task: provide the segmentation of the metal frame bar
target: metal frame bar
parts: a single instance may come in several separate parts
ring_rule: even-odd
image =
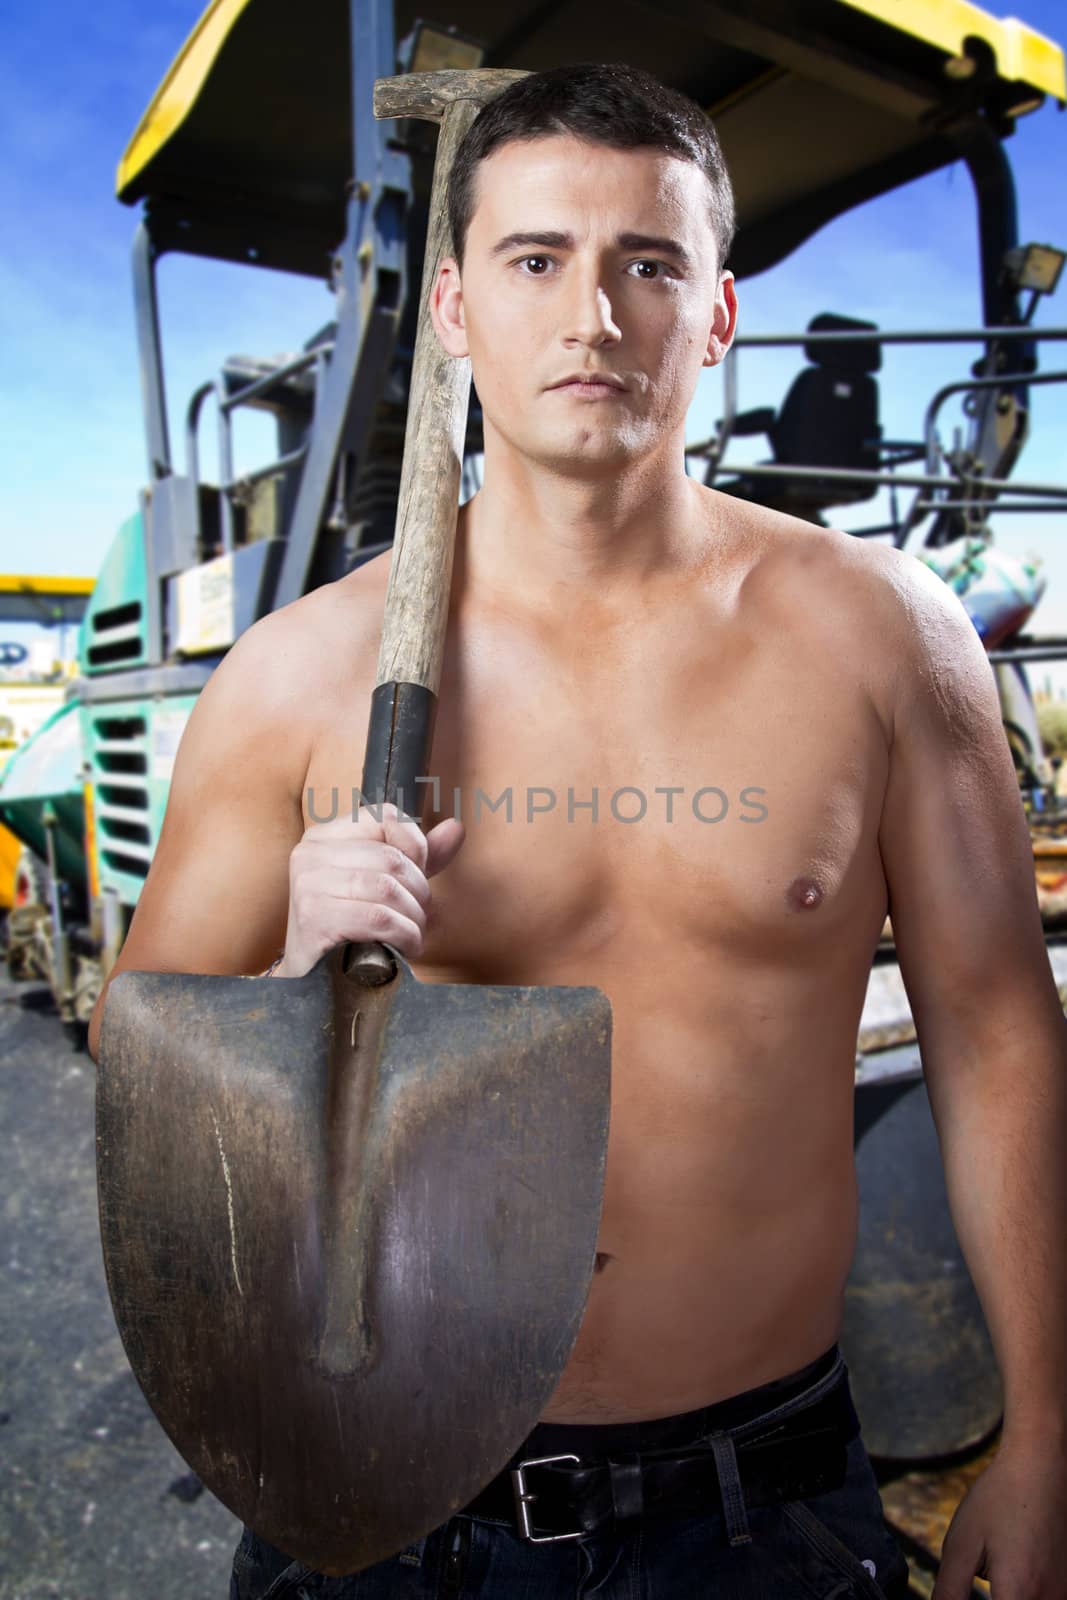
[[[860,469],[846,469],[721,462],[717,473],[803,480],[827,480],[850,484],[878,484],[935,489],[953,486],[945,478],[928,474],[899,474],[887,472],[871,472]],[[977,476],[958,479],[959,484],[972,484],[983,490],[1012,490],[1022,494],[1047,497],[1053,500],[1064,497],[1067,491],[1064,486],[1020,483],[1011,479],[995,479]],[[687,454],[694,455],[700,451],[687,450]]]
[[[987,118],[976,115],[948,127],[947,136],[966,162],[974,188],[977,210],[980,268],[983,296],[983,319],[987,325],[1022,322],[1018,289],[1003,270],[1006,254],[1018,245],[1017,198],[1012,168],[994,125]],[[1023,356],[1033,358],[1033,346]]]
[[[350,0],[353,101],[354,176],[345,239],[337,264],[341,272],[340,315],[335,346],[323,378],[310,445],[273,594],[265,599],[272,610],[299,598],[308,588],[340,454],[363,446],[383,379],[387,371],[408,285],[403,223],[411,191],[410,159],[396,148],[392,125],[373,118],[374,79],[395,73],[396,53],[392,0]],[[341,571],[327,572],[320,558],[317,581],[341,576]]]
[[[974,377],[943,386],[931,399],[924,418],[924,435],[926,443],[925,462],[928,473],[936,471],[939,454],[935,439],[935,421],[942,404],[955,393],[964,393],[979,389],[1010,387],[1014,383],[1025,385],[1067,382],[1067,371],[1042,374],[1007,374],[990,377]]]
[[[736,350],[740,347],[785,347],[818,343],[855,343],[861,336],[851,329],[792,334],[776,333],[737,336],[724,364],[724,413],[716,436],[699,445],[686,447],[685,455],[709,460],[704,482],[709,484],[726,475],[800,481],[825,481],[868,486],[913,487],[919,490],[974,489],[974,499],[925,501],[917,498],[903,525],[905,533],[919,521],[919,513],[981,506],[989,511],[1016,508],[1011,504],[999,507],[983,498],[990,491],[1047,498],[1052,504],[1067,499],[1067,487],[1031,484],[1011,479],[986,478],[979,474],[961,475],[954,480],[935,475],[938,455],[934,439],[934,424],[942,403],[954,393],[988,390],[1067,381],[1067,371],[1044,374],[1010,373],[975,377],[944,386],[931,400],[924,421],[926,473],[913,473],[759,463],[744,464],[721,459],[732,432],[737,400]],[[1028,326],[999,325],[977,330],[863,330],[863,342],[889,344],[983,342],[992,351],[997,342],[1026,340],[1035,355],[1038,342],[1067,340],[1067,328],[1036,330]]]
[[[980,507],[984,514],[989,516],[1003,512],[1022,513],[1047,513],[1055,508],[1055,501],[1021,501],[1017,503],[1002,500],[988,502],[977,499],[942,500],[918,501],[912,510],[924,512],[947,510],[974,510]],[[882,531],[891,531],[894,525],[888,524]],[[1064,499],[1067,500],[1067,486],[1064,490]]]
[[[1023,641],[1016,645],[991,650],[987,652],[989,660],[994,663],[1038,661],[1057,659],[1067,659],[1067,638],[1060,636],[1050,636],[1042,640],[1027,642],[1022,635]]]
[[[220,406],[227,411],[251,402],[274,387],[308,367],[325,359],[333,349],[333,341],[327,341],[302,353],[276,370],[266,374],[221,399]]]
[[[306,365],[317,362],[314,422],[307,447],[238,480],[251,482],[276,471],[301,471],[274,593],[265,588],[259,603],[271,610],[304,593],[309,584],[342,574],[326,570],[332,556],[335,567],[341,547],[321,551],[326,511],[341,453],[362,451],[389,363],[404,302],[407,272],[404,220],[411,192],[410,157],[397,147],[392,126],[373,118],[374,79],[396,72],[393,0],[349,0],[353,98],[353,180],[346,209],[345,235],[333,265],[339,303],[338,337],[334,345],[321,345],[230,395],[213,382],[196,391],[186,412],[186,458],[192,480],[191,502],[197,551],[203,549],[198,500],[199,468],[197,436],[201,406],[209,391],[218,399],[222,544],[233,549],[234,521],[230,496],[235,486],[229,418],[236,407],[259,397]],[[172,475],[154,263],[168,249],[246,261],[250,256],[245,231],[235,230],[227,217],[200,219],[190,228],[184,213],[162,202],[148,203],[135,235],[133,250],[134,288],[150,483]],[[275,265],[271,250],[257,248],[252,257],[258,264]],[[314,271],[312,254],[297,270]],[[150,581],[154,581],[154,564],[148,551]]]
[[[301,353],[285,364],[228,394],[219,380],[208,380],[195,391],[187,407],[185,435],[187,476],[192,486],[192,504],[195,521],[196,549],[203,550],[198,491],[200,484],[198,434],[200,412],[205,399],[212,393],[217,402],[219,466],[220,523],[223,551],[228,554],[235,546],[232,496],[236,489],[249,487],[262,479],[294,470],[305,460],[309,449],[306,443],[260,467],[236,477],[233,462],[232,414],[241,405],[250,404],[301,371],[313,365],[316,369],[316,398],[321,391],[323,370],[334,343],[327,341]]]
[[[861,333],[847,330],[835,330],[804,333],[776,333],[737,335],[732,348],[786,346],[820,343],[833,344],[857,342],[887,344],[928,343],[980,343],[1006,340],[1053,341],[1067,340],[1067,328],[1035,329],[1029,326],[999,325],[969,330],[865,330]]]
[[[172,472],[163,370],[155,267],[157,252],[147,223],[142,219],[135,231],[132,252],[133,280],[137,341],[145,424],[149,479],[154,483]]]

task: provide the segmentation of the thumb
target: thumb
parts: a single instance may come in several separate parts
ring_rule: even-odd
[[[461,819],[454,816],[441,821],[427,833],[426,837],[428,849],[425,876],[430,878],[447,866],[455,856],[465,839],[465,826]]]

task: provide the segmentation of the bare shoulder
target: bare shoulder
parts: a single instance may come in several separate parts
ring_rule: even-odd
[[[260,620],[254,627],[272,632],[274,641],[299,654],[301,665],[328,676],[337,651],[364,650],[370,645],[376,645],[380,636],[391,551],[386,551],[337,580],[323,585]]]
[[[897,548],[836,529],[817,526],[779,512],[746,504],[742,510],[728,512],[754,551],[745,586],[754,603],[790,636],[800,625],[808,636],[815,629],[826,652],[836,657],[848,680],[865,685],[889,739],[901,710],[932,689],[962,695],[980,690],[979,679],[989,674],[988,658],[959,598],[922,560]]]
[[[716,493],[714,513],[729,544],[738,551],[748,594],[763,607],[779,607],[791,616],[811,616],[838,627],[852,617],[869,625],[872,608],[891,603],[894,591],[906,586],[907,567],[923,565],[892,547],[877,546],[857,536],[815,524],[773,509]],[[814,607],[813,613],[801,612],[800,607]]]
[[[244,672],[254,675],[280,699],[290,698],[301,705],[305,719],[337,687],[347,684],[371,661],[373,671],[380,639],[390,554],[389,550],[338,580],[323,585],[260,619],[241,636],[231,654],[241,650]]]
[[[999,720],[992,667],[979,634],[956,592],[922,560],[893,546],[860,540],[851,535],[838,535],[850,545],[855,569],[855,590],[862,615],[869,615],[881,635],[872,643],[890,691],[895,720],[906,715],[931,711],[946,730],[964,730],[981,710]]]
[[[176,768],[177,791],[192,774],[190,764],[207,773],[221,765],[232,766],[235,753],[245,768],[252,764],[266,782],[273,782],[282,791],[299,797],[312,752],[323,733],[336,726],[339,710],[346,713],[365,684],[372,686],[380,637],[386,572],[373,560],[340,580],[322,586],[259,619],[237,638],[198,696],[183,742],[190,753],[180,773]]]

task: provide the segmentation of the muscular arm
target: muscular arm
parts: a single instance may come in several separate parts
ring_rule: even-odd
[[[911,1004],[957,1234],[985,1313],[1005,1387],[1005,1433],[1064,1432],[1067,1420],[1067,1029],[1045,948],[1036,895],[1032,850],[990,662],[957,596],[921,563],[894,550],[884,552],[890,627],[898,664],[893,692],[893,737],[880,840],[899,964]]]
[[[121,970],[178,971],[207,974],[254,974],[265,969],[284,947],[288,909],[290,852],[302,837],[301,789],[307,766],[307,718],[301,719],[301,666],[307,653],[300,644],[308,624],[299,603],[261,620],[238,639],[202,690],[181,739],[159,841],[119,958],[107,982]],[[97,1058],[101,1021],[108,990],[106,984],[94,1009],[89,1028],[89,1052]]]

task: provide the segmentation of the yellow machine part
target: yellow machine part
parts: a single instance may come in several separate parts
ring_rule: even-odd
[[[146,165],[184,120],[195,101],[222,46],[238,18],[252,0],[211,0],[171,66],[141,119],[119,164],[116,179],[116,192],[120,194],[136,174]]]
[[[38,622],[49,625],[59,622],[76,622],[81,620],[95,585],[95,578],[86,577],[0,573],[0,622]]]
[[[0,823],[0,909],[10,909],[14,902],[14,886],[16,865],[22,849],[21,841],[7,828]]]
[[[965,42],[976,37],[989,45],[996,59],[998,75],[1007,81],[1024,83],[1057,99],[1062,106],[1067,100],[1067,80],[1063,52],[1058,45],[1013,16],[999,20],[969,0],[839,0],[847,5],[958,58],[963,56]]]

